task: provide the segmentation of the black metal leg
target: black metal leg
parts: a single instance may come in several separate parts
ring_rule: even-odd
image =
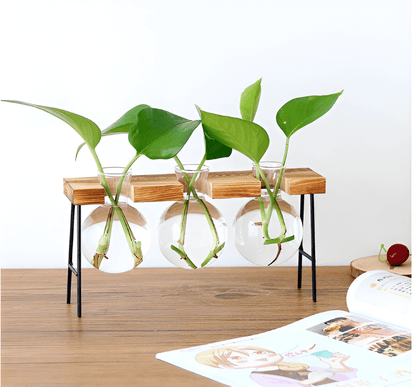
[[[67,289],[67,304],[71,303],[72,274],[74,274],[77,278],[77,316],[81,318],[81,205],[75,205],[71,203],[71,211],[70,232],[69,245],[68,266]],[[75,269],[73,265],[73,250],[75,218],[75,207],[77,207],[77,268]]]
[[[71,304],[71,294],[72,276],[72,272],[71,267],[73,264],[73,250],[74,228],[74,217],[75,207],[71,202],[70,228],[69,246],[68,263],[68,268],[67,289],[67,304]]]
[[[77,222],[77,316],[81,318],[81,205],[78,205],[78,209],[77,213],[78,217]]]
[[[298,288],[300,289],[302,285],[302,265],[303,267],[302,255],[301,251],[303,251],[303,238],[302,240],[299,247],[298,260]],[[302,193],[300,201],[300,216],[302,224],[303,226],[304,222],[304,196]]]
[[[314,200],[314,196],[312,193],[310,196],[311,224],[311,253],[312,275],[312,287],[313,301],[316,302],[316,266],[315,245],[315,215]]]
[[[311,235],[311,255],[307,254],[303,249],[303,243],[302,241],[299,248],[298,265],[298,288],[301,289],[302,277],[302,260],[303,256],[310,260],[312,265],[312,297],[314,302],[316,302],[316,267],[315,244],[315,216],[314,199],[314,195],[310,193],[310,213]],[[300,216],[303,225],[304,219],[304,195],[301,195],[300,212]]]

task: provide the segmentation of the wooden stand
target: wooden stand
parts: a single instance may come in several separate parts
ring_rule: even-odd
[[[64,193],[71,203],[71,215],[69,249],[67,293],[67,304],[71,303],[71,279],[73,273],[77,278],[77,297],[78,317],[81,317],[81,206],[92,204],[98,205],[104,204],[105,192],[97,177],[84,177],[80,178],[64,178],[63,183]],[[302,276],[302,257],[309,259],[312,264],[312,296],[314,303],[316,299],[316,270],[315,245],[314,194],[324,194],[326,189],[326,179],[322,176],[308,168],[285,169],[280,188],[289,195],[300,195],[300,216],[303,224],[304,220],[304,195],[310,195],[311,250],[310,256],[303,249],[303,243],[299,246],[298,269],[298,288],[301,288]],[[209,176],[203,186],[196,187],[202,192],[214,199],[253,197],[261,196],[261,182],[253,176],[251,171],[234,171],[230,172],[210,172]],[[129,198],[134,202],[178,201],[183,200],[183,186],[177,180],[174,174],[164,174],[162,175],[142,175],[132,176],[130,187]],[[73,254],[75,206],[77,209],[77,268],[74,267],[72,262]]]

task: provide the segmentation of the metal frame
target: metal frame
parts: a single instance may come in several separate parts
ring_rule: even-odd
[[[74,274],[77,278],[77,316],[81,318],[81,205],[75,205],[71,203],[70,229],[69,246],[68,267],[67,290],[67,304],[71,304],[71,296],[72,274]],[[73,263],[73,249],[75,214],[75,207],[77,207],[77,268],[74,268]]]
[[[312,298],[315,303],[317,298],[316,293],[316,265],[315,242],[315,217],[314,198],[314,194],[310,194],[310,214],[311,236],[311,254],[306,253],[303,248],[303,239],[299,247],[298,262],[298,289],[300,289],[302,285],[302,268],[303,264],[302,260],[303,256],[311,261],[312,267]],[[304,223],[304,194],[302,194],[300,200],[300,217],[303,225]]]
[[[77,316],[81,318],[81,205],[75,205],[71,203],[70,229],[69,246],[68,268],[67,291],[67,304],[71,304],[71,296],[72,274],[76,275],[77,281]],[[310,255],[303,250],[303,240],[301,243],[299,248],[298,265],[298,287],[300,290],[302,283],[302,268],[303,264],[302,259],[303,256],[310,260],[312,264],[312,297],[314,302],[316,302],[316,268],[315,245],[315,220],[314,195],[310,193],[310,213],[311,235],[311,253]],[[77,267],[74,269],[73,262],[73,252],[75,221],[75,207],[77,207]],[[300,200],[300,217],[303,225],[304,223],[304,194],[302,194]]]

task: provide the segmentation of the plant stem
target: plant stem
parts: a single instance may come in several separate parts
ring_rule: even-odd
[[[180,255],[182,259],[186,259],[185,260],[192,269],[197,269],[197,268],[189,258],[185,252],[176,247],[172,245],[171,244],[171,249],[176,252]]]
[[[282,164],[276,184],[275,189],[270,199],[275,203],[277,195],[280,190],[280,186],[286,163],[288,153],[289,145],[289,141],[290,137],[287,137],[286,140],[285,149]],[[279,237],[271,240],[266,241],[265,244],[279,243],[284,243],[290,241],[294,239],[294,236],[289,237],[284,239],[286,232],[286,226],[281,212],[279,207],[278,208],[277,213],[279,221],[281,228],[281,233]],[[268,211],[267,210],[266,219],[267,224],[269,224],[272,214],[272,210]],[[268,191],[268,192],[270,196],[270,191]]]
[[[289,146],[289,141],[290,137],[286,137],[286,141],[284,155],[281,168],[279,174],[274,191],[273,193],[269,186],[262,170],[257,163],[256,167],[258,167],[260,173],[265,184],[271,201],[272,201],[273,205],[268,207],[266,214],[266,219],[265,221],[267,230],[272,214],[273,207],[275,207],[281,228],[281,233],[279,237],[274,239],[267,239],[268,232],[265,233],[266,240],[265,244],[279,243],[283,243],[295,239],[290,237],[288,238],[283,238],[286,233],[286,228],[282,213],[276,202],[276,199],[279,191],[282,178],[287,158]],[[273,204],[276,203],[276,206]]]
[[[187,193],[188,197],[192,191],[193,195],[195,191],[195,193],[196,197],[194,195],[195,199],[197,197],[196,192],[193,188],[193,185],[198,176],[198,173],[195,173],[198,171],[200,171],[206,160],[206,156],[204,155],[203,159],[201,161],[192,177],[191,181],[189,178],[189,177],[186,172],[184,172],[184,176],[187,181],[188,185]],[[180,163],[178,164],[181,169],[184,170],[183,164],[182,164],[177,156],[175,156],[175,160]]]
[[[203,267],[207,265],[210,261],[213,258],[217,258],[217,253],[218,253],[222,250],[225,245],[225,242],[216,248],[212,249],[211,251],[201,265],[201,267]]]
[[[108,214],[106,223],[105,228],[103,234],[100,239],[96,252],[91,262],[91,263],[95,268],[99,269],[101,263],[104,258],[109,259],[106,255],[108,251],[109,245],[109,241],[111,237],[112,225],[112,220],[114,216],[114,211],[113,207],[111,207]]]
[[[188,186],[187,193],[186,192],[187,197],[184,201],[184,207],[185,205],[185,200],[188,201],[191,194],[197,201],[201,206],[208,223],[210,230],[212,235],[213,241],[212,247],[207,257],[200,266],[202,267],[207,265],[212,258],[217,258],[217,254],[224,247],[224,243],[219,247],[219,239],[217,231],[214,223],[207,207],[203,200],[200,199],[196,191],[193,186],[195,182],[198,175],[197,171],[200,171],[206,160],[206,156],[205,154],[197,168],[191,180],[186,172],[184,172],[184,177],[187,182]],[[181,228],[181,237],[179,242],[184,240],[186,224],[184,217],[187,217],[187,212],[183,211],[182,215]],[[185,170],[183,165],[177,156],[173,156],[178,165],[181,170]],[[190,259],[186,254],[186,256],[190,261]],[[185,253],[184,248],[182,252]],[[181,257],[183,258],[182,253]],[[183,243],[182,246],[183,249]]]
[[[261,223],[262,227],[263,235],[266,239],[266,240],[270,239],[268,231],[268,224],[266,221],[266,214],[263,199],[262,197],[258,197],[259,204],[261,217],[262,222]]]
[[[262,222],[263,233],[266,239],[265,244],[282,243],[284,239],[284,235],[286,234],[286,228],[282,213],[276,201],[276,195],[274,195],[278,190],[277,184],[275,188],[275,192],[272,192],[263,171],[260,167],[258,163],[256,163],[256,169],[259,173],[264,183],[271,201],[271,202],[266,212],[265,218]],[[273,209],[274,208],[277,214],[281,229],[281,233],[279,237],[271,240],[268,233],[268,229]]]
[[[280,190],[280,186],[286,163],[288,153],[289,145],[289,141],[290,137],[287,137],[285,146],[285,150],[281,168],[280,170],[278,179],[275,187],[274,198],[275,199],[276,199],[278,191]]]
[[[133,158],[127,165],[124,169],[122,173],[122,177],[120,179],[117,188],[115,201],[118,205],[118,201],[121,191],[123,182],[126,174],[129,170],[133,164],[141,155],[142,154],[136,154]]]
[[[266,218],[266,223],[268,227],[268,223],[269,224],[273,208],[275,209],[279,219],[282,229],[283,233],[285,233],[286,229],[281,211],[277,203],[276,202],[276,198],[267,181],[267,179],[259,165],[257,163],[256,167],[259,171],[259,173],[262,179],[263,180],[271,202],[268,208],[267,207]]]
[[[185,236],[186,223],[187,219],[187,214],[189,206],[189,198],[183,200],[183,208],[181,220],[181,228],[179,240],[178,239],[179,247],[182,249],[180,250],[184,250]]]
[[[117,214],[121,225],[125,234],[129,247],[135,260],[135,267],[143,261],[143,257],[141,249],[141,241],[136,242],[134,236],[126,218],[122,210],[118,205],[119,196],[121,191],[122,181],[118,184],[116,195],[116,198],[113,198],[104,174],[104,171],[96,153],[94,148],[90,148],[90,150],[96,163],[98,170],[102,175],[101,178],[101,183],[111,203],[113,208]],[[106,228],[102,238],[100,240],[101,245],[97,253],[93,258],[96,259],[103,257],[108,250],[109,247],[113,218],[113,215],[107,219]],[[134,162],[141,155],[136,155],[129,163],[124,170],[122,180],[124,180],[125,174]]]

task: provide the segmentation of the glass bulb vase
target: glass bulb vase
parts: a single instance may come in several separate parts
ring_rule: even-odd
[[[189,269],[196,269],[212,264],[222,253],[227,237],[227,227],[221,212],[213,205],[205,200],[205,196],[201,191],[210,170],[205,166],[197,170],[198,165],[188,164],[181,167],[175,167],[176,178],[184,185],[184,200],[176,202],[167,208],[161,216],[158,231],[158,241],[160,250],[166,259],[178,267]]]
[[[134,269],[142,262],[150,247],[150,234],[144,217],[137,209],[129,205],[127,201],[131,175],[131,170],[123,176],[123,168],[115,167],[103,168],[104,173],[98,173],[99,181],[112,196],[112,200],[106,195],[105,204],[98,207],[90,213],[83,223],[81,232],[82,244],[82,252],[87,261],[94,267],[104,272],[111,273],[120,273]]]
[[[261,174],[253,165],[253,174],[262,180],[263,186],[260,197],[251,200],[242,207],[237,214],[233,224],[235,246],[241,255],[249,261],[260,266],[273,266],[282,264],[289,259],[297,252],[303,237],[302,222],[294,207],[282,199],[280,191],[275,192],[281,169],[281,163],[275,162],[260,162]],[[275,195],[274,206],[269,194]],[[267,180],[269,190],[267,190],[263,177]]]

